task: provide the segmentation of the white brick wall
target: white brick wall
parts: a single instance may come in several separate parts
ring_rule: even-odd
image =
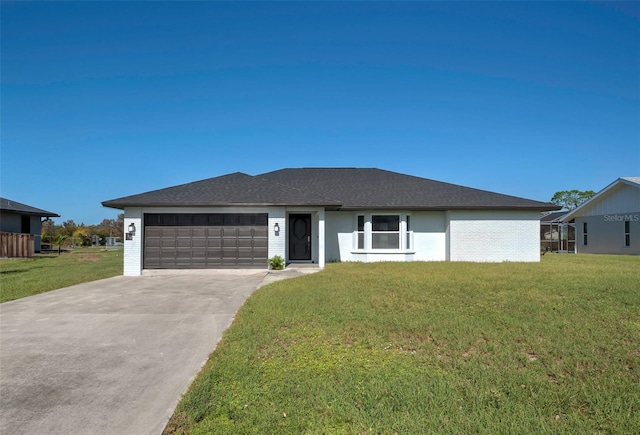
[[[539,213],[535,211],[452,211],[448,214],[449,240],[449,257],[451,261],[496,262],[509,261],[536,262],[540,260],[539,234]]]
[[[270,208],[269,212],[268,235],[269,233],[268,248],[268,259],[278,255],[286,259],[286,233],[287,229],[286,224],[286,217],[285,208]],[[277,222],[281,230],[275,234],[274,227]]]
[[[131,240],[124,240],[124,270],[123,274],[126,276],[140,276],[142,271],[142,252],[144,232],[142,217],[142,212],[140,208],[125,208],[124,231],[128,233],[128,228],[131,223],[135,224],[136,231]]]

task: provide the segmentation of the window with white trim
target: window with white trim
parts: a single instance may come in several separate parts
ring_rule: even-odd
[[[587,222],[583,222],[583,245],[586,246],[588,245],[588,235],[587,226]]]
[[[372,230],[371,245],[372,249],[400,249],[400,215],[371,215]]]
[[[413,236],[410,230],[410,221],[408,215],[394,214],[386,214],[378,213],[376,214],[369,214],[357,215],[357,227],[354,233],[355,238],[354,243],[354,247],[358,250],[377,250],[394,251],[407,250],[411,248]]]
[[[630,247],[630,221],[624,221],[624,246],[626,247]]]
[[[357,241],[356,248],[359,249],[364,249],[365,247],[364,242],[365,244],[365,217],[364,215],[360,215],[358,216],[357,217]]]

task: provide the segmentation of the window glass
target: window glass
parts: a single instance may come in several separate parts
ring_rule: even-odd
[[[364,245],[365,238],[364,229],[365,221],[365,217],[362,215],[358,216],[357,217],[357,249],[364,249],[365,243]]]
[[[399,231],[399,224],[400,220],[398,215],[372,215],[372,231]]]
[[[399,249],[399,233],[372,233],[372,249]]]
[[[583,222],[583,245],[587,247],[588,241],[587,226],[587,222]]]
[[[630,221],[625,221],[624,224],[624,230],[625,234],[624,235],[625,243],[624,247],[629,247],[630,245]]]

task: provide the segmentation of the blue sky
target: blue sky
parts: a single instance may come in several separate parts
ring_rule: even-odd
[[[1,105],[0,192],[3,197],[62,214],[58,222],[69,219],[92,225],[119,212],[101,207],[101,201],[239,171],[253,175],[286,167],[323,166],[375,167],[547,202],[557,190],[600,190],[620,176],[640,176],[640,3],[562,2],[445,2],[441,3],[339,2],[232,3],[226,2],[3,2],[1,10]]]

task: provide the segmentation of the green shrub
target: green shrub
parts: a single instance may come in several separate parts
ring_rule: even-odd
[[[270,269],[277,270],[283,270],[285,266],[285,262],[284,258],[278,255],[277,255],[268,260],[268,261]]]

